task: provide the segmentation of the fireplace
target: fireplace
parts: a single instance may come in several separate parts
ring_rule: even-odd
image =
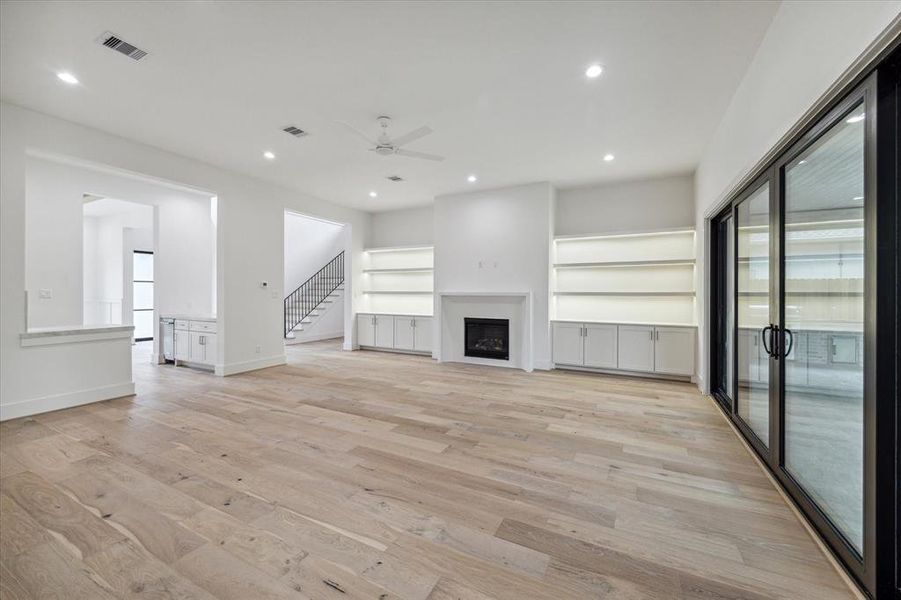
[[[509,360],[509,319],[471,318],[465,317],[465,356],[505,360]]]

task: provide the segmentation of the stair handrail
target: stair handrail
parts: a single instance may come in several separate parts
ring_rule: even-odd
[[[292,330],[317,308],[344,282],[344,252],[343,250],[318,271],[284,298],[284,337],[288,336]]]

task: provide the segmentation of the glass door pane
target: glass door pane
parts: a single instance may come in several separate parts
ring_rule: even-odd
[[[134,251],[133,256],[133,288],[132,292],[134,336],[136,341],[145,341],[153,339],[154,283],[153,279],[154,267],[153,262],[155,257],[152,253],[144,251]]]
[[[863,537],[864,261],[864,106],[859,104],[784,169],[784,322],[786,351],[784,386],[785,467],[857,550],[861,552]]]
[[[769,183],[765,183],[737,205],[737,365],[737,413],[765,445],[769,445],[770,402],[769,397],[769,354],[766,349],[769,343],[770,305],[769,301],[770,285],[770,204]]]

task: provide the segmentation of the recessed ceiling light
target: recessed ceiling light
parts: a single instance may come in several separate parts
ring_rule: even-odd
[[[846,123],[852,124],[855,123],[863,121],[865,118],[865,113],[860,113],[862,114],[852,116],[846,119]]]
[[[802,165],[803,165],[807,163],[807,160],[802,160],[797,164]]]
[[[615,157],[613,154],[609,153],[604,155],[603,159],[605,162],[609,162],[613,161]]]
[[[856,196],[852,199],[855,201],[859,201],[864,199],[864,197],[862,196]]]
[[[273,152],[269,151],[265,151],[263,154],[264,158],[268,160],[273,160],[275,159],[275,155]]]
[[[369,195],[371,198],[376,198],[378,195],[376,191],[371,191],[370,190]]]
[[[585,74],[588,78],[596,78],[601,75],[603,71],[603,67],[598,64],[592,64],[586,69]]]
[[[471,174],[467,177],[467,181],[471,183],[473,183],[477,181],[477,176],[473,174]]]
[[[61,72],[56,75],[62,81],[72,85],[78,84],[79,80],[75,76],[70,73],[66,72]]]

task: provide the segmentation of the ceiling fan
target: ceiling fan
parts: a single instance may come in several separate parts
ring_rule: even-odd
[[[383,156],[396,155],[435,161],[443,161],[444,157],[432,154],[408,150],[401,147],[434,132],[429,126],[420,127],[406,134],[392,139],[387,132],[391,119],[387,116],[381,116],[376,118],[382,130],[374,141],[369,136],[348,123],[342,121],[338,122],[373,146],[369,150]]]

